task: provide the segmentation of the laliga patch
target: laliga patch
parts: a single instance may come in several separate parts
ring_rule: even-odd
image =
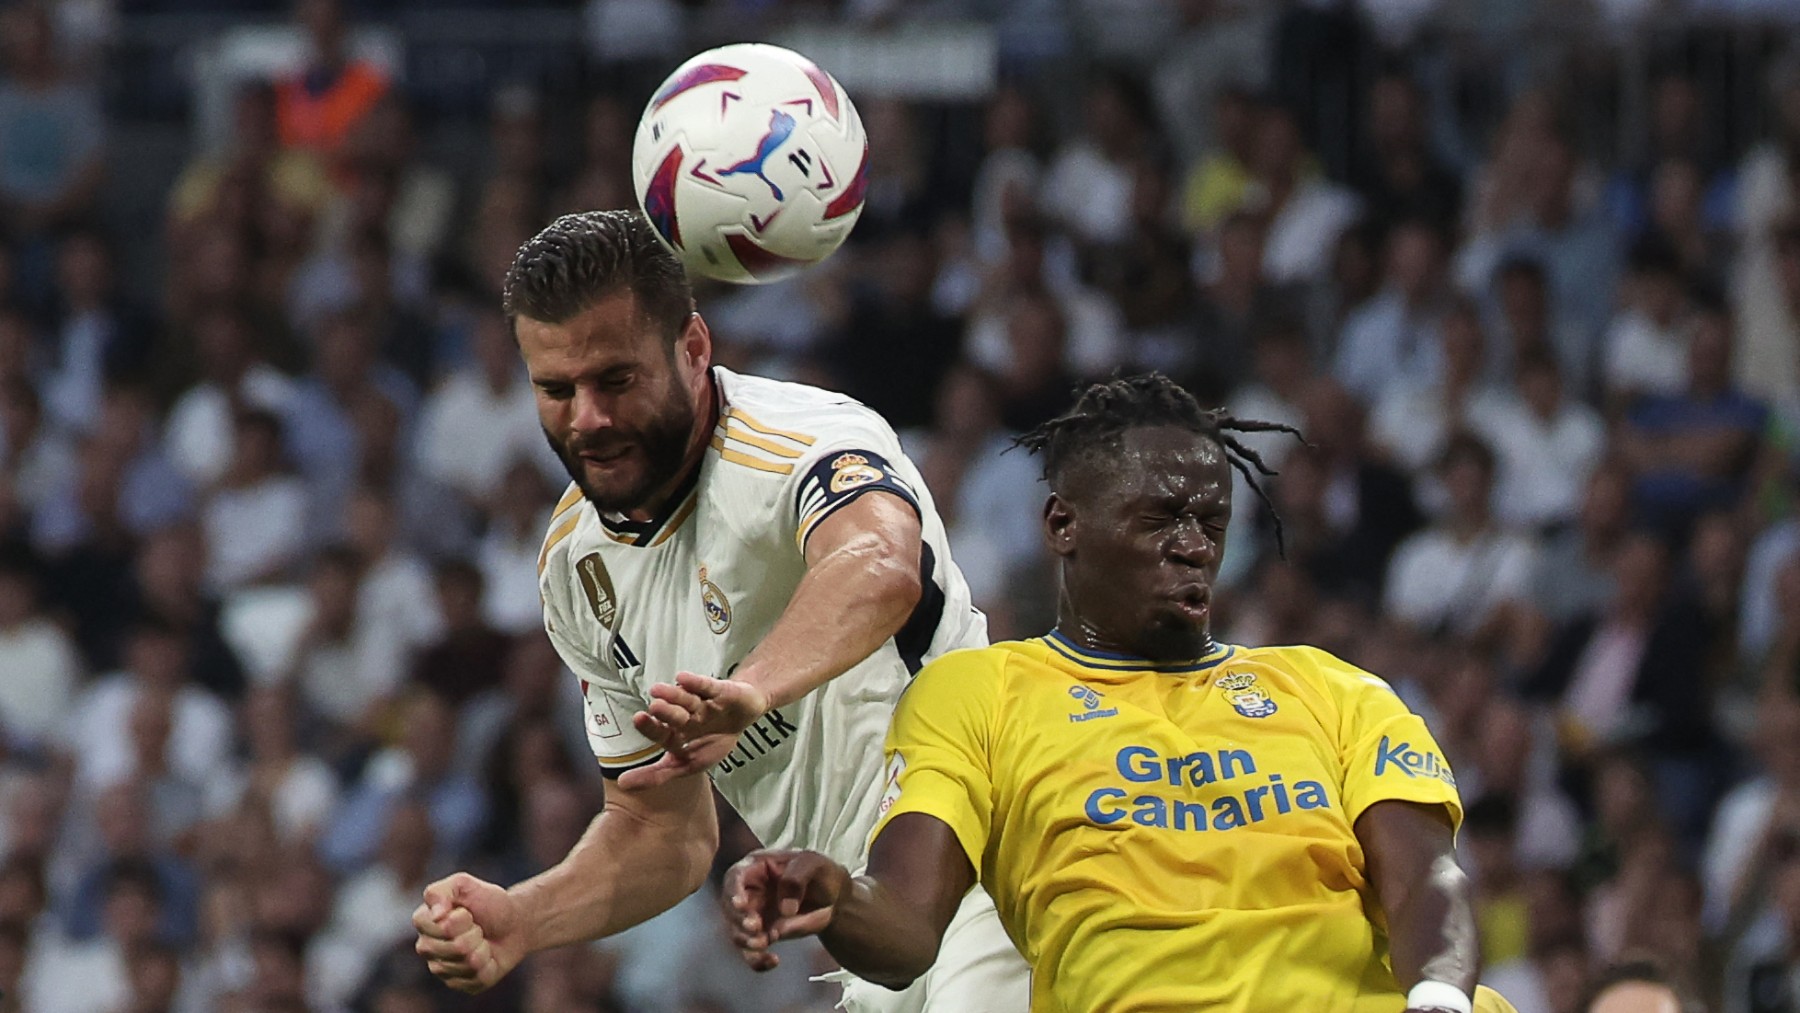
[[[887,769],[888,776],[884,793],[878,805],[877,819],[886,814],[897,802],[901,795],[900,778],[907,766],[902,755],[896,752],[890,760]]]
[[[590,705],[591,720],[594,734],[603,739],[617,738],[623,730],[616,714],[603,693],[597,699],[588,695],[584,684],[584,696]]]
[[[1215,684],[1222,689],[1236,711],[1243,716],[1253,718],[1265,718],[1277,712],[1278,708],[1267,692],[1257,684],[1256,677],[1253,673],[1237,672],[1220,677]]]

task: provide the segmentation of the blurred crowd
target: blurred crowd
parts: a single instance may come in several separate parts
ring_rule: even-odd
[[[1468,814],[1460,845],[1478,887],[1488,980],[1527,1013],[1575,1013],[1609,968],[1642,961],[1702,1008],[1738,1013],[1800,1010],[1800,51],[1768,45],[1744,66],[1768,128],[1755,128],[1695,66],[1711,26],[1673,19],[1678,7],[1754,25],[1781,3],[1595,3],[1570,54],[1607,53],[1634,17],[1668,16],[1625,129],[1600,138],[1572,117],[1596,79],[1581,60],[1518,44],[1520,2],[1132,0],[816,4],[594,0],[589,72],[575,89],[515,81],[493,90],[477,159],[436,160],[404,82],[351,47],[358,10],[303,0],[287,14],[307,56],[293,71],[235,89],[228,145],[196,151],[166,193],[158,235],[122,226],[106,195],[140,180],[94,85],[118,11],[71,0],[0,8],[0,1011],[823,1012],[836,1001],[823,951],[800,948],[775,976],[752,976],[732,956],[706,891],[619,939],[538,956],[494,994],[468,1001],[434,984],[411,951],[410,915],[425,882],[459,867],[511,883],[560,859],[597,809],[604,790],[581,735],[578,690],[541,633],[535,570],[548,512],[567,478],[546,446],[496,291],[516,247],[559,212],[632,205],[628,156],[637,113],[654,82],[688,52],[797,17],[831,16],[881,32],[908,15],[987,17],[1001,36],[1002,84],[984,103],[943,106],[858,94],[874,166],[863,219],[843,253],[787,284],[698,292],[726,365],[846,389],[891,419],[931,485],[995,638],[1039,634],[1053,621],[1054,574],[1036,535],[1044,487],[1009,437],[1065,407],[1074,383],[1120,370],[1161,369],[1237,416],[1300,427],[1246,440],[1278,475],[1241,487],[1217,610],[1228,643],[1315,643],[1388,678],[1428,720],[1454,763]],[[754,844],[729,817],[722,865]]]

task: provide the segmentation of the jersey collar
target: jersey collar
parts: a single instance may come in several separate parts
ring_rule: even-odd
[[[1170,673],[1188,673],[1201,671],[1214,667],[1228,658],[1236,651],[1233,645],[1218,644],[1203,657],[1189,661],[1159,662],[1130,655],[1098,650],[1082,647],[1056,629],[1038,640],[1058,655],[1083,667],[1115,671],[1150,671]]]

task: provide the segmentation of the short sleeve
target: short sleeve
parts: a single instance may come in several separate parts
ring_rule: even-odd
[[[661,747],[638,733],[630,721],[632,715],[645,706],[640,697],[621,677],[613,665],[603,661],[573,634],[575,629],[550,595],[546,595],[544,607],[545,628],[551,642],[566,666],[577,675],[582,689],[585,735],[605,777],[614,778],[629,770],[656,762],[662,755]]]
[[[1454,828],[1461,825],[1462,809],[1453,772],[1423,719],[1409,709],[1384,680],[1322,652],[1311,652],[1340,708],[1339,750],[1344,772],[1344,809],[1351,823],[1376,802],[1393,800],[1444,806]]]
[[[886,744],[888,785],[880,806],[874,837],[899,814],[914,812],[936,817],[952,829],[978,875],[990,834],[993,814],[992,739],[997,720],[1000,683],[1005,654],[991,649],[955,651],[924,667],[898,703]]]
[[[828,517],[868,493],[879,491],[897,496],[919,513],[918,494],[883,453],[860,446],[827,451],[814,459],[801,478],[795,494],[796,542],[803,550],[812,532]]]

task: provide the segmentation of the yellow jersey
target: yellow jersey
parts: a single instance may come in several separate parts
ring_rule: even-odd
[[[876,832],[902,812],[926,813],[951,826],[1034,973],[1033,1013],[1109,1013],[1198,1010],[1399,1013],[1405,996],[1390,970],[1383,924],[1353,825],[1367,807],[1389,798],[1442,807],[1454,826],[1462,817],[1453,775],[1424,724],[1383,681],[1315,648],[1219,648],[1196,662],[1170,665],[1086,651],[1054,632],[1050,637],[950,653],[925,667],[900,701],[886,746],[889,782]],[[1485,988],[1476,1009],[1504,1009]]]

